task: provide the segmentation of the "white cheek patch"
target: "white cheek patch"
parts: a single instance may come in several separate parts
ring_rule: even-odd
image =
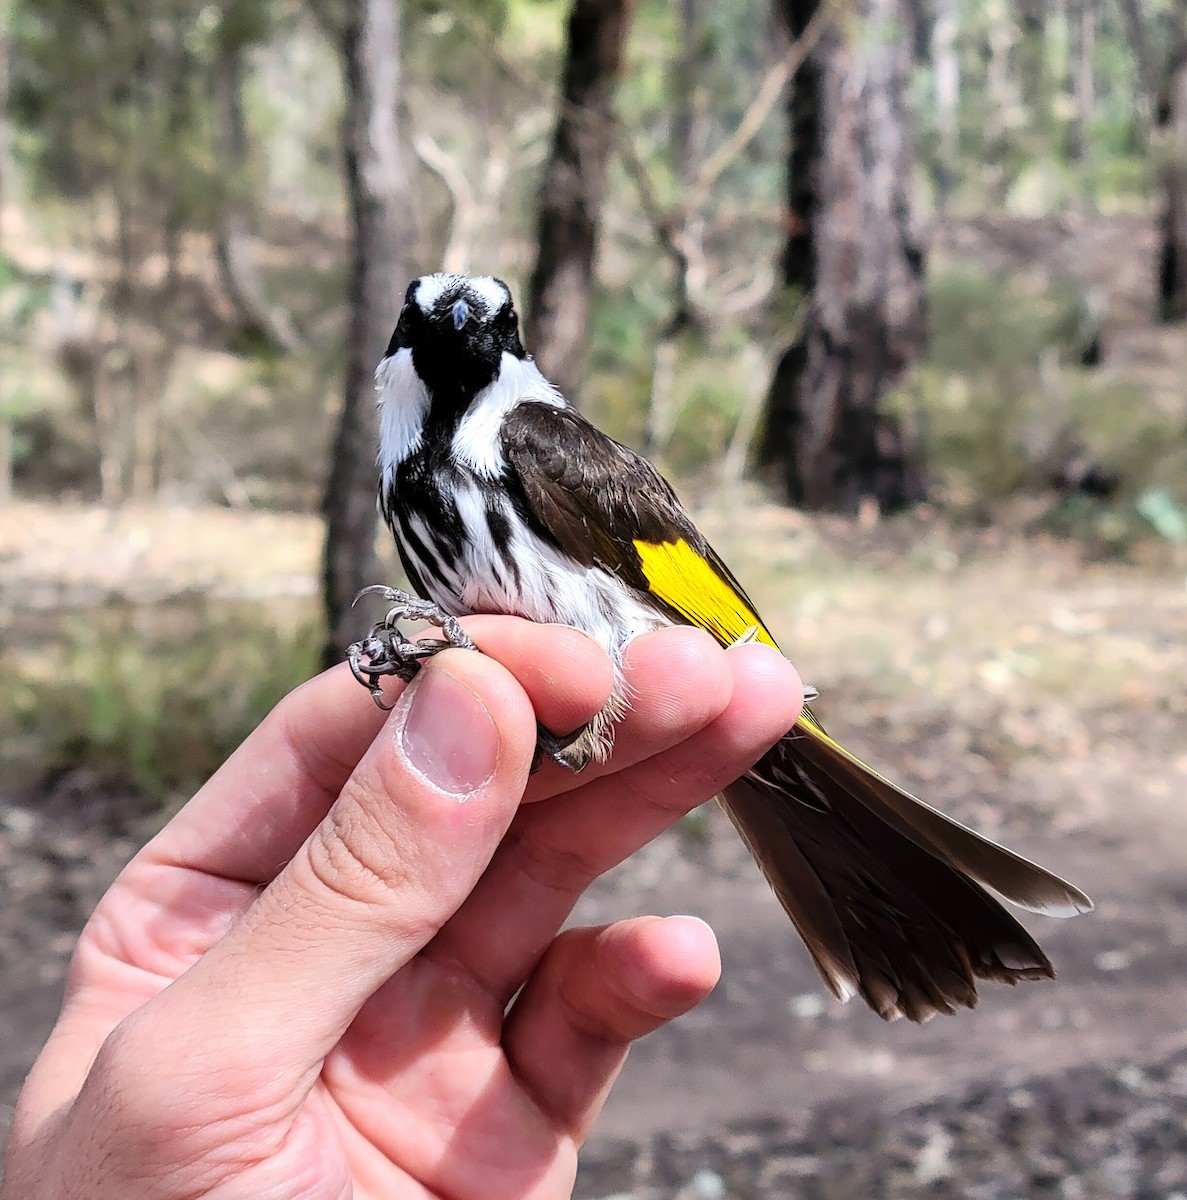
[[[379,463],[385,477],[419,448],[430,403],[430,395],[414,368],[411,349],[403,348],[379,363],[375,376],[380,412],[380,434]]]

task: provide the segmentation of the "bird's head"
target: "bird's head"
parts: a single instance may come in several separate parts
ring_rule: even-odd
[[[504,353],[520,360],[526,358],[510,290],[503,281],[487,276],[470,277],[453,274],[431,274],[412,281],[406,293],[405,302],[386,354],[391,356],[404,349],[410,350],[415,372],[437,402],[468,401],[498,377]]]

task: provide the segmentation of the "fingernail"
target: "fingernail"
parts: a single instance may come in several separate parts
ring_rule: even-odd
[[[490,712],[476,694],[442,668],[428,668],[419,675],[400,700],[407,708],[400,735],[401,745],[410,765],[436,787],[450,794],[464,796],[476,790],[492,778],[497,765],[499,742],[498,732]]]

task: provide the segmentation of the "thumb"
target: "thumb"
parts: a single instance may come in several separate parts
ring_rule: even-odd
[[[535,743],[535,718],[527,696],[508,670],[493,660],[468,651],[447,651],[433,659],[404,693],[325,819],[234,928],[178,980],[126,1019],[101,1052],[96,1068],[115,1053],[134,1063],[153,1062],[159,1088],[138,1079],[136,1096],[149,1112],[184,1101],[187,1111],[202,1110],[211,1121],[227,1103],[242,1113],[246,1096],[295,1112],[333,1048],[370,995],[428,942],[465,899],[490,860],[522,797]],[[151,1052],[127,1042],[151,1038]]]

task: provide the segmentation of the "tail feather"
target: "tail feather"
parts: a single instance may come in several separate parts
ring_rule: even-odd
[[[937,850],[973,878],[1022,908],[1049,916],[1064,918],[1091,911],[1094,903],[1083,891],[1037,864],[988,839],[914,797],[881,776],[827,735],[811,715],[793,731],[799,756],[842,786],[847,782],[855,796],[885,815],[892,811],[899,819],[899,830],[921,842],[925,849]]]
[[[829,987],[843,1000],[860,993],[884,1019],[904,1016],[916,1021],[977,1004],[977,979],[1006,982],[1053,977],[1052,965],[1032,937],[980,884],[1051,907],[1090,908],[1088,897],[1052,874],[960,826],[893,786],[841,749],[809,717],[778,743],[750,772],[725,790],[725,807],[797,928]]]

